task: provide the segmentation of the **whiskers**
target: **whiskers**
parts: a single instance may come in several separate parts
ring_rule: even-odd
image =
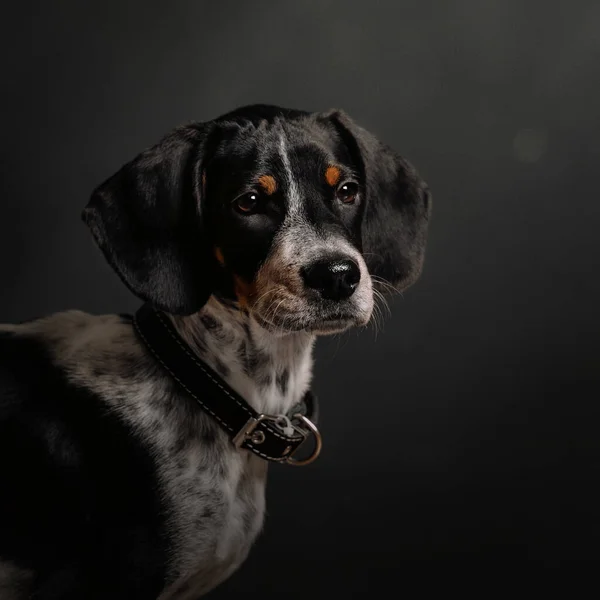
[[[389,292],[402,293],[385,279],[377,276],[371,275],[373,283],[372,291],[374,299],[373,313],[369,324],[373,324],[374,333],[376,339],[379,331],[382,331],[385,318],[391,316],[391,310],[387,299],[381,291],[376,288],[380,287]]]
[[[371,275],[371,279],[375,285],[384,288],[387,292],[391,293],[398,294],[403,298],[403,292],[398,288],[392,285],[390,282],[383,278],[375,275]]]
[[[263,300],[269,296],[273,296],[266,308],[261,311],[260,319],[276,333],[284,334],[289,331],[285,324],[290,323],[295,317],[287,311],[281,319],[280,309],[282,305],[288,298],[289,294],[287,289],[282,285],[278,285],[268,290],[257,299],[255,306],[258,306],[259,301]]]

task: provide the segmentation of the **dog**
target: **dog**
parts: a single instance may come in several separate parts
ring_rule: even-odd
[[[265,105],[243,107],[213,120],[179,127],[127,164],[94,191],[82,217],[109,264],[155,320],[143,327],[130,315],[92,315],[73,310],[0,329],[0,597],[4,600],[146,599],[189,600],[200,597],[228,578],[244,561],[263,524],[268,456],[259,446],[269,434],[275,443],[295,442],[318,430],[308,417],[288,416],[310,393],[314,338],[368,325],[377,296],[412,285],[422,270],[431,206],[430,191],[413,166],[339,110],[313,113]],[[251,416],[237,436],[218,410],[246,410]],[[158,345],[145,338],[144,327],[160,336]],[[197,374],[205,383],[200,394],[192,389]],[[162,345],[172,345],[173,361],[165,360]],[[291,443],[280,454],[291,463]],[[188,383],[178,371],[187,360]]]

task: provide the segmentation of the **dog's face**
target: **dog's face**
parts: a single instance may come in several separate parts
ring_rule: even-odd
[[[429,192],[412,167],[341,113],[313,114],[267,106],[252,106],[235,111],[210,122],[179,128],[123,168],[95,191],[84,215],[107,259],[134,293],[171,313],[190,313],[199,309],[211,294],[239,304],[267,328],[281,332],[301,330],[327,334],[367,323],[372,313],[374,289],[387,287],[404,288],[414,281],[421,270],[430,206]]]
[[[310,119],[298,122],[280,119],[274,122],[245,123],[223,130],[203,171],[208,229],[212,232],[215,255],[225,273],[224,280],[233,280],[235,297],[265,326],[285,330],[339,331],[349,326],[368,322],[373,308],[373,293],[368,269],[361,253],[361,223],[364,204],[360,183],[360,168],[341,141],[334,138],[324,125]]]

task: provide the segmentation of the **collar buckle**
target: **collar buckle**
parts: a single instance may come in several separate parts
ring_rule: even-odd
[[[260,444],[264,442],[265,436],[261,430],[255,431],[259,424],[264,421],[276,422],[278,418],[261,413],[256,416],[252,416],[248,420],[235,436],[232,439],[234,446],[239,449],[245,442],[249,440],[256,444]]]
[[[305,466],[315,461],[318,457],[322,448],[322,437],[316,425],[309,419],[300,413],[295,413],[292,419],[298,421],[307,428],[291,423],[294,430],[302,436],[303,440],[295,449],[290,446],[289,452],[283,456],[281,462],[295,466]],[[232,439],[233,445],[239,450],[246,441],[259,445],[265,441],[265,433],[261,430],[256,429],[264,421],[268,421],[277,425],[279,418],[261,413],[248,419],[244,425]],[[315,446],[312,453],[306,458],[302,459],[296,459],[292,457],[311,434],[315,441]]]

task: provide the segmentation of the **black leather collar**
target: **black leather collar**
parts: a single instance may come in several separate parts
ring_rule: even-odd
[[[309,392],[300,406],[295,407],[290,415],[265,415],[257,412],[207,365],[199,359],[178,334],[169,319],[159,311],[147,304],[137,311],[133,320],[135,329],[143,342],[162,366],[188,394],[194,398],[202,409],[214,418],[229,435],[232,442],[236,447],[248,450],[266,460],[299,465],[308,464],[316,459],[321,449],[321,437],[314,423],[317,407],[316,398]],[[312,434],[315,440],[314,452],[306,459],[302,460],[291,458],[297,449]]]

